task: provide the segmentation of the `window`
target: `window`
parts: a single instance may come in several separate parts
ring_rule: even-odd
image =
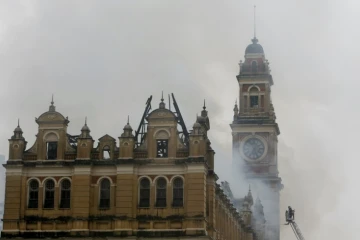
[[[56,142],[48,142],[47,145],[47,159],[49,160],[53,160],[57,159],[57,147],[58,143]]]
[[[252,61],[251,66],[252,72],[257,72],[258,68],[258,66],[257,61]]]
[[[50,209],[54,208],[54,200],[55,184],[53,180],[47,180],[45,183],[45,191],[44,208]]]
[[[60,203],[60,208],[70,208],[71,190],[71,182],[67,179],[66,179],[61,182],[61,193],[60,198],[61,196]]]
[[[182,207],[183,205],[183,180],[179,177],[175,179],[174,178],[173,185],[173,206],[176,207]]]
[[[159,178],[156,183],[156,207],[166,207],[166,187],[167,183],[165,179],[163,178]]]
[[[257,108],[259,103],[258,102],[258,96],[250,96],[250,107],[253,108]]]
[[[99,208],[104,209],[109,209],[110,207],[110,181],[107,179],[103,179],[100,184],[100,201]]]
[[[110,147],[109,146],[105,146],[103,149],[103,159],[105,160],[106,159],[110,159]]]
[[[150,205],[150,183],[149,179],[145,178],[142,178],[140,182],[140,196],[139,207],[149,207]]]
[[[28,188],[29,193],[28,204],[28,208],[33,209],[37,209],[38,207],[38,198],[39,188],[39,184],[37,180],[31,180],[29,184],[29,188]]]
[[[164,158],[168,157],[168,140],[157,140],[157,155],[156,157],[160,158]]]

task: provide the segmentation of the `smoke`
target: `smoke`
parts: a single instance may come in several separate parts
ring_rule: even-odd
[[[203,99],[206,99],[211,125],[209,136],[216,154],[215,170],[221,179],[228,180],[235,194],[243,198],[248,188],[248,182],[232,181],[230,175],[232,167],[232,139],[229,125],[232,120],[234,103],[238,95],[238,87],[235,76],[238,72],[238,63],[253,35],[253,1],[159,1],[14,1],[0,1],[0,110],[4,116],[0,120],[0,153],[8,154],[8,140],[19,119],[29,146],[34,142],[37,128],[34,118],[47,110],[51,99],[51,94],[55,94],[55,103],[57,110],[70,118],[68,131],[72,134],[79,134],[86,116],[94,138],[99,138],[107,133],[114,137],[120,136],[129,114],[131,127],[136,128],[144,109],[146,99],[152,94],[154,107],[160,102],[161,92],[174,93],[187,126],[192,126],[196,114],[202,110]],[[359,211],[356,207],[360,199],[357,189],[359,163],[357,153],[358,145],[356,121],[360,115],[357,105],[360,82],[357,78],[360,34],[352,24],[359,21],[359,3],[353,0],[343,1],[306,1],[285,0],[273,1],[257,0],[257,36],[270,62],[275,84],[272,88],[272,98],[281,132],[279,139],[279,170],[285,187],[281,193],[281,210],[290,205],[296,209],[296,218],[305,236],[310,239],[357,239],[353,235],[358,226],[356,219],[349,221],[349,216],[358,215]],[[293,234],[287,226],[282,226],[282,239],[293,239]]]
[[[272,235],[276,240],[276,236],[279,236],[279,233],[277,229],[279,229],[279,203],[280,199],[279,194],[275,191],[267,184],[262,179],[258,178],[251,179],[247,178],[247,172],[248,167],[245,162],[238,150],[234,150],[233,153],[232,178],[231,182],[236,183],[231,187],[237,197],[243,198],[248,192],[250,190],[253,197],[254,201],[259,198],[263,206],[267,229],[266,233],[270,240]]]

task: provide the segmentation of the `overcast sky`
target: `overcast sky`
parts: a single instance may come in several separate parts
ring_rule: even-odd
[[[21,1],[9,0],[0,2],[0,110],[2,114],[0,122],[0,153],[8,156],[8,141],[19,117],[29,147],[33,144],[37,128],[34,119],[47,110],[53,93],[57,110],[70,118],[69,133],[79,134],[86,115],[95,140],[106,134],[118,138],[129,114],[132,128],[137,128],[148,97],[153,94],[153,108],[157,106],[163,89],[165,94],[174,92],[188,128],[194,124],[196,113],[200,113],[203,99],[206,99],[211,123],[210,137],[216,153],[216,171],[221,179],[227,180],[231,165],[231,134],[229,125],[232,121],[233,105],[238,93],[237,81],[238,63],[243,58],[245,49],[253,35],[253,5],[257,4],[257,36],[270,63],[275,84],[272,89],[272,97],[281,133],[279,140],[280,171],[285,187],[282,193],[282,209],[290,205],[296,209],[298,223],[307,239],[358,239],[355,234],[360,221],[356,218],[360,213],[359,204],[358,170],[360,166],[358,154],[359,144],[357,122],[360,116],[358,66],[360,34],[358,30],[360,3],[354,0],[298,0],[217,1],[213,0],[173,1],[132,1]],[[282,239],[295,239],[289,226],[281,226]],[[232,182],[233,191],[237,193],[237,185]]]

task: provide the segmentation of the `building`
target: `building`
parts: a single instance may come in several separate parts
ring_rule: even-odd
[[[0,215],[1,219],[3,218],[3,214],[4,204],[2,201],[0,204]],[[3,229],[3,225],[1,220],[0,224],[0,230],[2,230]],[[1,234],[0,232],[0,236],[1,238]]]
[[[48,110],[36,118],[38,130],[35,143],[29,148],[19,125],[14,129],[14,134],[9,141],[9,159],[5,165],[6,170],[6,185],[3,238],[18,237],[22,238],[89,237],[105,237],[137,239],[207,239],[252,240],[258,239],[262,232],[261,223],[252,218],[251,207],[253,203],[251,192],[239,203],[235,203],[228,185],[218,185],[214,165],[214,153],[208,134],[210,122],[205,105],[196,120],[191,131],[187,130],[175,99],[172,94],[175,112],[167,109],[162,98],[158,109],[151,111],[151,97],[149,98],[139,128],[134,132],[129,122],[125,126],[118,140],[106,134],[95,144],[86,121],[79,135],[70,135],[67,131],[69,118],[56,111],[53,100]]]
[[[273,79],[270,72],[269,63],[265,56],[263,48],[258,42],[258,40],[255,36],[251,43],[246,49],[244,62],[240,61],[240,71],[237,76],[237,80],[239,85],[239,106],[235,103],[233,121],[231,125],[233,140],[233,169],[235,169],[234,176],[242,176],[236,181],[241,181],[245,180],[250,183],[260,197],[265,209],[259,206],[255,212],[260,213],[264,211],[266,222],[266,227],[265,239],[277,240],[280,239],[280,211],[279,207],[280,201],[280,191],[283,187],[278,170],[277,148],[278,136],[280,133],[271,99],[271,87],[273,84]]]
[[[4,201],[5,183],[5,170],[1,165],[0,168],[0,219],[2,219],[3,215],[4,205]],[[0,155],[0,165],[4,164],[5,162],[5,157],[4,155]],[[3,224],[1,220],[0,223],[0,231],[2,230]],[[0,232],[0,236],[1,238],[1,234]]]

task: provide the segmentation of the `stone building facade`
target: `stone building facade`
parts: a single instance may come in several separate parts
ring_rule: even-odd
[[[138,130],[134,132],[128,121],[118,140],[106,134],[95,144],[86,121],[79,135],[70,135],[67,130],[69,118],[56,111],[53,100],[48,110],[35,119],[39,129],[34,144],[28,148],[19,124],[14,131],[14,135],[9,140],[9,158],[5,165],[6,171],[6,185],[2,237],[39,238],[45,237],[49,238],[104,237],[138,239],[204,239],[249,240],[259,239],[261,228],[257,226],[252,217],[252,199],[251,192],[238,204],[229,194],[227,188],[218,184],[214,166],[214,152],[207,134],[210,129],[210,123],[205,104],[191,131],[187,131],[176,101],[173,96],[175,112],[167,109],[162,98],[158,109],[151,111],[150,97]]]

